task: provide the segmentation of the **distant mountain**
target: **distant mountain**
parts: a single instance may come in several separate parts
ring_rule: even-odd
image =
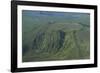
[[[86,13],[82,13],[68,12],[60,12],[46,11],[33,11],[27,10],[23,10],[23,14],[25,15],[34,17],[35,16],[51,16],[56,17],[54,16],[58,17],[62,17],[71,18],[73,19],[74,18],[81,18],[83,16],[88,16],[90,14]]]

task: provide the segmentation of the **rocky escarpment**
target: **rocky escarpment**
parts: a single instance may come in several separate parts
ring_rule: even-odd
[[[90,35],[86,33],[89,33],[88,27],[85,28],[85,27],[80,24],[76,23],[72,23],[74,24],[71,24],[72,25],[67,27],[67,24],[63,24],[61,28],[59,28],[61,27],[57,25],[59,24],[55,24],[51,25],[53,24],[50,25],[50,24],[46,26],[47,25],[45,25],[41,27],[40,28],[40,29],[37,29],[37,32],[31,34],[35,35],[30,39],[29,43],[31,44],[23,44],[23,47],[25,47],[23,53],[24,59],[22,60],[27,62],[30,61],[39,61],[54,60],[59,60],[68,59],[66,60],[75,59],[82,59],[89,58],[89,39],[88,40],[85,38],[89,38],[89,36]],[[68,23],[69,26],[70,23]],[[56,28],[53,27],[56,26]],[[41,30],[42,27],[43,30]],[[73,27],[75,28],[70,28]],[[83,35],[84,37],[81,36]],[[69,29],[66,29],[67,28]]]

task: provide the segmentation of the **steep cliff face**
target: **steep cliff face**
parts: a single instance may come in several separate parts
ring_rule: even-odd
[[[57,31],[55,31],[48,33],[47,32],[39,33],[36,35],[36,38],[34,38],[32,46],[32,49],[36,48],[36,50],[42,51],[42,50],[46,52],[51,52],[56,51],[62,47],[63,45],[65,34],[63,31],[59,30]],[[52,50],[51,51],[51,49],[52,49]]]
[[[33,19],[30,15],[28,16],[24,15],[23,18],[23,26],[22,31],[23,29],[22,40],[22,51],[23,55],[22,58],[23,62],[38,61],[42,61],[59,60],[65,60],[82,59],[89,59],[90,57],[90,28],[88,20],[88,15],[87,17],[85,16],[82,18],[81,15],[79,17],[78,15],[74,16],[75,18],[78,17],[80,18],[71,21],[64,18],[67,16],[61,17],[63,15],[60,15],[58,19],[58,17],[53,17],[54,15],[51,17],[47,16],[52,14],[48,14],[42,13],[43,18],[40,18],[41,15],[37,17],[36,15],[32,15],[36,17],[34,18]],[[83,21],[84,21],[88,21],[84,23],[83,25]],[[82,22],[81,17],[83,20]],[[43,19],[47,18],[46,19],[46,20]],[[60,18],[60,23],[59,21]],[[45,18],[44,16],[45,14]],[[71,17],[69,18],[71,19]],[[54,19],[56,18],[56,20]],[[81,21],[78,21],[79,20]]]

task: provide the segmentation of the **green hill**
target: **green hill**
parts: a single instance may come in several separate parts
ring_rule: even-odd
[[[23,55],[22,56],[22,60],[23,62],[40,61],[44,61],[61,60],[68,60],[85,59],[89,59],[90,57],[90,37],[89,14],[75,13],[67,13],[47,12],[41,13],[38,11],[29,11],[25,10],[27,11],[23,11],[22,22],[22,51]]]

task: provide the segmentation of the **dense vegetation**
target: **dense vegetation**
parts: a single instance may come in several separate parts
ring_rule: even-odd
[[[90,57],[90,20],[90,15],[87,13],[79,13],[57,12],[39,11],[35,11],[23,10],[22,15],[22,51],[23,55],[22,56],[22,61],[24,62],[39,61],[43,61],[60,60],[68,60],[85,59],[89,59]]]

